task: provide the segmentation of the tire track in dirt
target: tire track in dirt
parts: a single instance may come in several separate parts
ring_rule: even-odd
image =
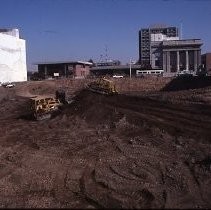
[[[135,118],[135,114],[136,115],[151,123],[159,127],[161,127],[169,131],[174,131],[175,135],[179,129],[182,134],[188,134],[188,136],[194,136],[197,134],[199,138],[203,138],[209,140],[211,136],[211,128],[210,124],[211,120],[211,112],[209,112],[209,115],[202,113],[197,113],[192,114],[197,107],[193,106],[185,108],[181,105],[181,109],[176,108],[175,110],[174,106],[167,105],[169,106],[162,106],[162,102],[160,107],[156,101],[155,105],[154,102],[150,100],[149,101],[145,100],[140,100],[141,107],[136,105],[138,103],[121,103],[121,100],[117,105],[116,100],[112,100],[107,103],[112,107],[115,106],[120,112],[127,113],[127,115],[134,116],[129,118]],[[137,121],[141,121],[138,118],[137,118]]]

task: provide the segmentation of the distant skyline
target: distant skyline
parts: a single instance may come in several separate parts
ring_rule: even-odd
[[[182,38],[186,39],[191,38],[199,38],[203,40],[202,53],[211,52],[211,29],[210,25],[211,15],[211,0],[0,0],[1,9],[0,28],[18,28],[20,31],[20,36],[26,40],[27,60],[28,70],[36,69],[33,63],[47,61],[74,60],[82,60],[86,61],[92,58],[96,63],[103,56],[107,55],[108,59],[114,59],[119,60],[124,64],[129,62],[130,58],[133,60],[138,60],[139,54],[138,33],[140,29],[155,24],[164,24],[168,26],[175,26],[182,29]]]

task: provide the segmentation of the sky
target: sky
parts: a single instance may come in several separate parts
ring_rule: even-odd
[[[138,33],[140,29],[155,24],[164,24],[168,26],[175,26],[182,29],[182,38],[199,38],[203,40],[202,53],[211,52],[211,0],[0,0],[1,13],[0,14],[0,28],[19,28],[21,38],[26,39],[27,65],[29,70],[36,70],[34,63],[38,62],[49,61],[80,60],[87,61],[91,59],[97,62],[104,58],[120,60],[122,64],[129,63],[130,59],[137,61],[139,57]]]

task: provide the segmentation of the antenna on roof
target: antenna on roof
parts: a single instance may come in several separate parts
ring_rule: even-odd
[[[108,52],[107,45],[105,45],[105,57],[106,63],[108,60]]]
[[[103,56],[104,55],[100,54],[100,61],[98,62],[103,62]]]

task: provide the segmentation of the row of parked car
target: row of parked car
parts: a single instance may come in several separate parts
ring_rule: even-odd
[[[197,70],[196,72],[188,70],[184,70],[180,71],[177,75],[178,76],[208,76],[208,74],[206,70]]]

